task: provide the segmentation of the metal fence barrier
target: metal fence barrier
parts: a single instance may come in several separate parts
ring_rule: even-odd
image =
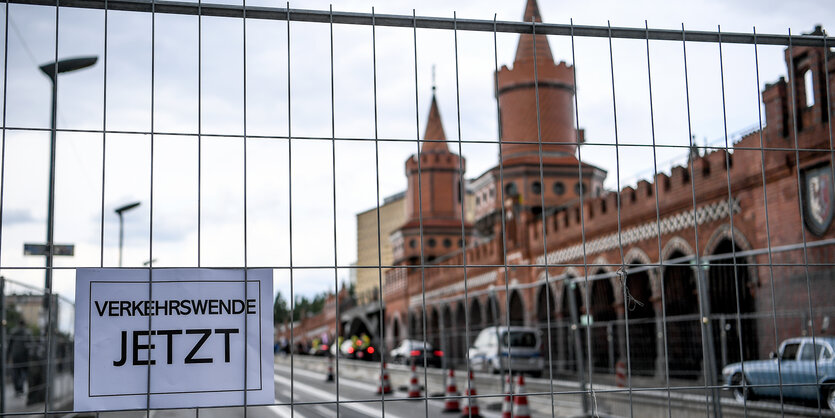
[[[835,192],[835,149],[832,145],[833,40],[818,27],[811,35],[740,33],[542,23],[536,3],[529,0],[523,22],[358,13],[196,2],[129,0],[14,0],[5,2],[2,150],[0,154],[0,314],[3,318],[0,381],[0,416],[106,416],[98,411],[75,411],[72,404],[74,302],[67,297],[76,268],[114,266],[115,245],[106,235],[113,205],[119,218],[118,268],[151,270],[180,267],[273,268],[275,287],[288,298],[276,297],[276,403],[187,410],[109,412],[119,415],[224,416],[436,416],[449,400],[482,405],[483,415],[498,416],[506,398],[514,405],[509,416],[531,416],[519,400],[529,398],[534,416],[673,415],[743,416],[830,415],[835,408],[835,346],[831,328]],[[47,256],[45,269],[19,260],[16,249],[23,238],[14,218],[32,184],[15,161],[28,161],[20,138],[49,137],[47,241],[29,250]],[[41,23],[51,14],[53,62],[40,67],[52,82],[51,124],[43,127],[15,89],[24,55],[32,55],[15,15]],[[66,94],[59,74],[96,64],[102,63],[101,79],[81,86],[101,96],[100,120],[94,124],[60,120]],[[119,206],[125,194],[146,199],[145,253],[129,248],[133,261],[123,268],[123,213],[138,205]],[[196,83],[194,124],[176,125],[179,109],[169,101],[184,81],[158,69],[171,62],[196,58],[195,67],[177,73]],[[376,394],[388,363],[418,364],[418,404],[398,392]],[[452,56],[442,74],[454,88],[445,101],[447,130],[441,124],[433,66],[429,107],[423,58],[445,47]],[[467,108],[473,89],[464,70],[485,63],[494,100],[479,120]],[[80,215],[71,212],[65,178],[74,179],[80,171],[94,177],[96,202],[79,190]],[[351,54],[369,59],[360,70],[335,59],[335,32],[363,39]],[[130,55],[147,54],[146,80],[119,80]],[[786,78],[760,80],[763,49],[788,67]],[[79,39],[101,44],[102,57],[66,61]],[[80,163],[68,169],[65,144],[87,140]],[[76,262],[52,258],[73,247],[53,245],[66,237],[79,240]],[[96,226],[95,238],[67,233],[67,219]],[[638,99],[623,97],[622,76],[647,89]],[[260,66],[277,63],[269,72],[285,86],[258,85]],[[218,90],[237,84],[242,96],[211,96],[203,89],[212,82]],[[718,142],[699,144],[699,122],[722,134]],[[505,44],[519,36],[514,63],[500,68]],[[349,291],[344,276],[369,276],[371,287]],[[118,51],[133,37],[145,39],[148,51]],[[445,370],[458,370],[458,393],[447,392]],[[352,217],[358,218],[357,262],[343,236],[354,238]],[[254,193],[276,193],[266,209],[250,203]],[[707,107],[699,96],[712,83],[720,100]],[[195,41],[179,58],[162,44]],[[338,135],[337,123],[353,126],[339,112],[359,119],[350,135]],[[325,92],[323,103],[304,102],[313,85]],[[85,38],[63,27],[65,20],[96,33]],[[332,363],[336,383],[319,384],[328,372],[319,356]],[[224,130],[213,122],[239,116],[240,127]],[[195,250],[173,262],[157,261],[180,249]],[[210,59],[205,37],[226,48]],[[485,172],[465,175],[464,156]],[[549,42],[559,43],[564,62],[556,63]],[[350,95],[367,95],[371,106],[364,110]],[[346,93],[336,88],[359,81],[368,85]],[[299,308],[312,289],[326,295]],[[613,131],[585,134],[585,122]],[[525,392],[514,376],[532,374]],[[718,67],[709,68],[698,54],[711,54]],[[495,120],[495,138],[478,127]],[[193,171],[173,169],[172,154]],[[408,369],[391,366],[396,379],[405,379]],[[358,212],[371,206],[365,231]],[[284,43],[266,41],[249,33],[270,34]],[[386,120],[401,105],[407,118]],[[730,105],[749,109],[729,119]],[[24,53],[10,47],[11,36],[22,42]],[[465,61],[482,48],[488,59]],[[658,161],[676,156],[667,173]],[[406,194],[382,199],[403,184]],[[30,285],[45,273],[45,288]],[[605,97],[592,105],[583,94]],[[142,101],[131,96],[147,84]],[[249,104],[268,96],[267,107]],[[134,173],[113,173],[146,164]],[[619,55],[620,47],[639,58]]]

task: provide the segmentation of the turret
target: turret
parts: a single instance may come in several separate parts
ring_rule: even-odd
[[[543,145],[543,159],[575,157],[577,137],[574,125],[574,68],[563,62],[555,64],[546,35],[521,34],[519,39],[515,58],[512,68],[504,66],[497,73],[498,89],[497,93],[500,109],[500,125],[502,144],[502,158],[505,165],[510,164],[516,160],[539,156],[536,92],[538,87],[541,134],[541,138]],[[524,15],[525,22],[542,21],[536,0],[528,0]],[[517,144],[513,142],[527,142],[527,144]],[[552,143],[563,143],[558,145]]]
[[[391,235],[391,239],[395,262],[399,264],[416,264],[420,262],[421,252],[421,227],[423,242],[423,255],[428,263],[437,257],[451,253],[462,247],[461,231],[462,227],[462,185],[465,160],[460,156],[449,151],[433,86],[433,95],[426,127],[419,154],[413,155],[405,162],[405,169],[408,181],[406,196],[406,223]]]
[[[405,165],[408,182],[406,213],[407,221],[417,221],[421,215],[424,221],[435,219],[458,221],[460,226],[462,200],[460,194],[460,183],[463,174],[464,162],[463,158],[450,152],[446,139],[438,108],[437,102],[433,94],[431,105],[420,153],[412,156],[407,160]],[[422,214],[419,208],[422,199]]]

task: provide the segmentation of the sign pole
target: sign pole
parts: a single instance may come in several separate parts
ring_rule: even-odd
[[[5,290],[5,278],[0,275],[0,344],[2,344],[2,349],[0,349],[0,355],[2,355],[2,359],[0,359],[0,413],[6,413],[6,407],[5,391],[6,373],[7,345],[6,326]]]

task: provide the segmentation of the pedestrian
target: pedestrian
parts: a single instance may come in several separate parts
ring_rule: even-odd
[[[12,370],[12,378],[16,396],[22,396],[24,392],[24,383],[27,379],[28,369],[28,363],[30,358],[28,345],[31,339],[31,335],[24,322],[20,320],[12,332],[9,338],[8,359],[11,364]]]

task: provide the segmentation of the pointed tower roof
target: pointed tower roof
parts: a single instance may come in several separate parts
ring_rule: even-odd
[[[534,61],[534,36],[531,34],[522,34],[519,39],[515,58],[515,62],[526,61]],[[536,35],[536,58],[539,60],[547,60],[553,63],[553,58],[546,35]],[[538,5],[536,0],[528,0],[526,6],[523,19],[525,23],[533,21],[541,23],[542,21]]]
[[[433,140],[433,142],[424,142],[422,145],[421,152],[449,152],[439,110],[433,88],[433,93],[430,110],[423,139],[426,140]],[[444,142],[434,142],[441,139]]]

